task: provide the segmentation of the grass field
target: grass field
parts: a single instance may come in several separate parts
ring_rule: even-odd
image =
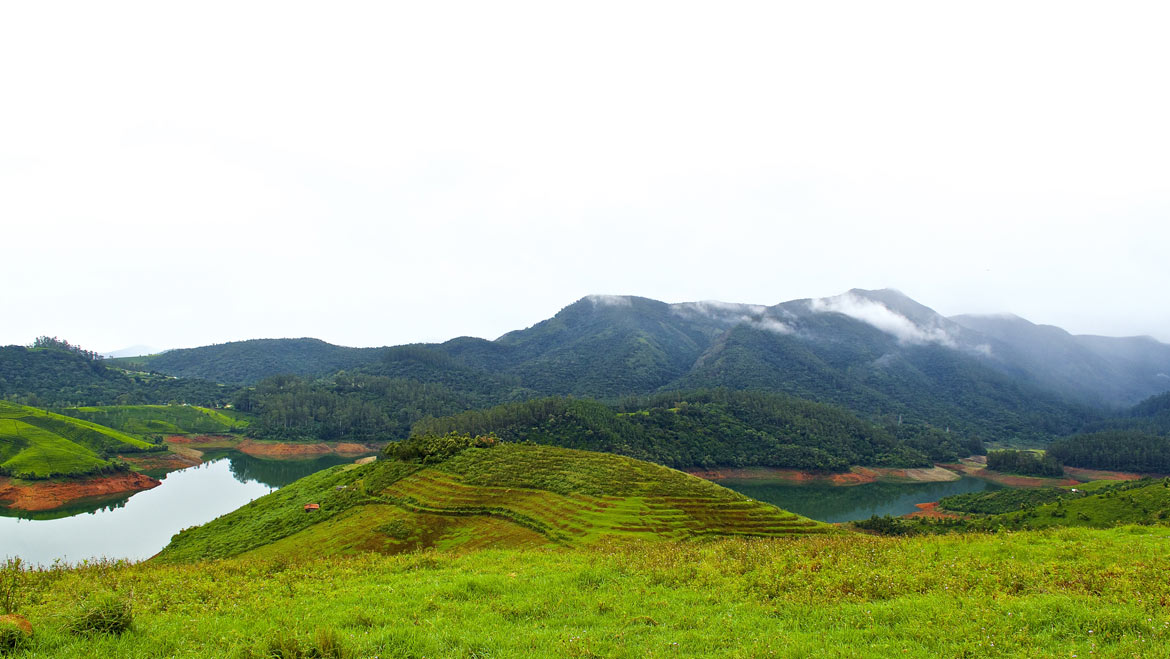
[[[37,479],[93,473],[111,468],[111,464],[106,457],[118,452],[132,452],[153,449],[151,444],[136,437],[91,422],[0,400],[0,473],[21,478]]]
[[[298,556],[309,550],[320,556],[364,552],[398,553],[433,547],[464,550],[477,547],[586,546],[617,537],[661,541],[727,536],[785,537],[834,533],[834,528],[750,499],[704,480],[664,467],[619,456],[545,446],[502,443],[491,448],[472,448],[441,462],[424,464],[385,460],[362,466],[338,466],[305,478],[206,525],[181,532],[160,555],[161,560],[188,561],[252,553],[265,556]],[[319,503],[320,511],[307,514],[302,507],[308,503]]]
[[[706,656],[729,657],[1091,657],[1165,657],[1170,643],[1170,555],[1165,550],[1167,527],[1125,527],[1107,530],[1075,529],[894,539],[844,534],[782,539],[727,539],[705,542],[607,542],[589,547],[410,553],[396,556],[369,554],[300,560],[242,558],[191,564],[95,565],[22,574],[20,611],[37,629],[22,657],[605,657]],[[67,631],[82,606],[108,592],[132,602],[134,625],[123,635],[76,636]]]
[[[142,436],[154,434],[219,434],[240,431],[247,427],[248,421],[244,415],[228,410],[220,410],[188,405],[126,405],[120,406],[86,407],[66,408],[59,410],[62,414],[117,429],[123,432]]]

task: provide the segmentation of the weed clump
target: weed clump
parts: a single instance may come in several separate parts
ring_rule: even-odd
[[[28,620],[18,615],[13,614],[0,616],[0,656],[13,654],[28,647],[32,632],[32,628]]]
[[[132,604],[127,600],[107,592],[93,597],[82,604],[75,613],[68,625],[68,630],[75,635],[88,636],[103,634],[119,635],[130,629],[133,621]]]
[[[19,608],[24,595],[24,585],[26,573],[30,568],[18,557],[6,559],[0,566],[0,614],[14,614]]]
[[[347,659],[354,655],[332,629],[321,628],[310,638],[303,638],[290,630],[281,630],[274,632],[263,642],[259,652],[245,652],[242,656],[247,658],[284,659]]]

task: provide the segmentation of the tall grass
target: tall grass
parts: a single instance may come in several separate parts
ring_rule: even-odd
[[[939,657],[1163,656],[1170,641],[1170,557],[1165,550],[1166,527],[1129,527],[1107,530],[1078,529],[900,539],[837,535],[797,539],[731,539],[694,543],[607,542],[592,548],[435,553],[265,560],[236,559],[192,564],[87,565],[79,568],[39,570],[28,575],[29,602],[22,610],[38,628],[27,656],[216,657],[515,657],[780,656]],[[73,636],[60,612],[76,611],[78,603],[100,592],[134,593],[134,627],[122,635]]]

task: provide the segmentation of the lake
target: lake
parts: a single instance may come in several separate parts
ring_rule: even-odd
[[[831,523],[866,519],[874,515],[882,516],[886,515],[899,516],[917,511],[915,504],[936,501],[945,496],[1003,488],[999,484],[972,477],[963,477],[955,481],[919,483],[885,483],[879,482],[848,486],[838,486],[823,484],[796,484],[786,481],[762,479],[721,479],[714,482],[750,497],[817,520]]]
[[[73,563],[99,558],[143,560],[160,551],[179,530],[207,522],[302,477],[333,465],[352,462],[355,458],[329,455],[309,460],[283,461],[261,459],[235,452],[206,455],[207,463],[162,475],[162,484],[150,490],[108,498],[76,502],[63,509],[39,512],[0,510],[0,558],[19,557],[25,561],[47,565],[57,560]]]

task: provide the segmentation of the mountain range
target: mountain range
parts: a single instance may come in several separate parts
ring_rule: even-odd
[[[169,351],[157,355],[116,359],[110,363],[139,363],[164,374],[246,385],[276,374],[315,376],[362,366],[393,374],[419,370],[418,361],[436,361],[422,370],[471,370],[498,386],[528,389],[542,393],[605,397],[647,392],[697,380],[718,380],[735,387],[794,388],[811,373],[831,371],[844,378],[843,387],[929,358],[963,364],[1058,394],[1068,400],[1100,407],[1125,407],[1170,388],[1170,346],[1149,337],[1076,336],[1054,326],[1037,325],[1012,314],[943,316],[897,291],[855,289],[834,297],[788,301],[771,307],[711,301],[669,304],[635,296],[587,296],[530,328],[510,332],[493,341],[463,336],[440,344],[417,344],[388,348],[348,348],[313,339],[260,339]]]
[[[447,388],[472,408],[550,395],[611,399],[667,391],[706,388],[771,391],[841,406],[870,418],[908,418],[989,436],[1033,437],[1069,434],[1094,419],[1170,389],[1170,346],[1148,337],[1117,338],[1077,335],[1008,315],[946,317],[895,290],[853,290],[833,297],[795,300],[769,306],[718,302],[668,303],[635,296],[592,295],[574,302],[549,319],[491,340],[463,336],[442,343],[376,348],[348,348],[313,339],[262,339],[176,350],[150,356],[107,360],[109,364],[234,385],[250,385],[270,376],[289,374],[313,378],[344,372],[403,379]]]

